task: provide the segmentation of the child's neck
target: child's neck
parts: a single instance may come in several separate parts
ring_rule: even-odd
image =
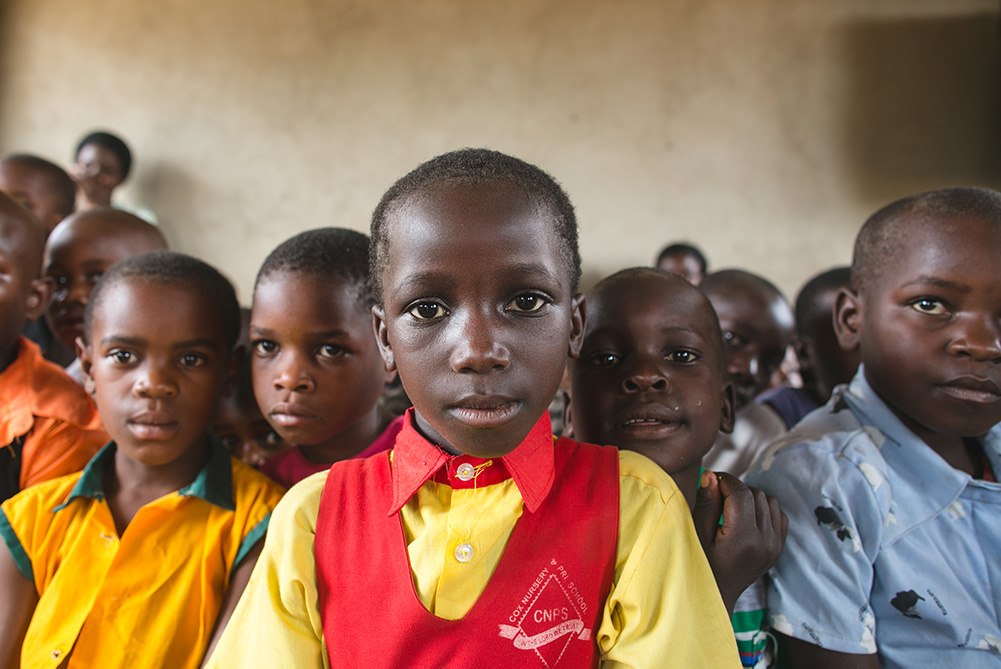
[[[137,512],[145,505],[191,484],[209,457],[209,443],[206,435],[202,435],[203,447],[190,453],[190,457],[183,457],[166,465],[150,466],[140,463],[126,456],[120,449],[116,450],[113,465],[104,472],[103,488],[114,520],[117,532],[121,536]]]
[[[392,415],[382,405],[377,405],[373,410],[347,428],[324,442],[306,445],[302,444],[298,446],[304,457],[311,462],[318,464],[331,464],[354,457],[365,450],[380,436],[392,419]]]
[[[964,438],[951,435],[944,435],[938,434],[935,439],[931,439],[927,436],[923,437],[924,442],[946,461],[950,466],[975,478],[983,478],[984,472],[984,451],[977,438]]]

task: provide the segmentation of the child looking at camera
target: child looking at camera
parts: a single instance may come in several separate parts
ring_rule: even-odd
[[[576,222],[569,198],[550,176],[523,161],[493,151],[468,149],[440,156],[418,167],[387,191],[373,216],[371,262],[377,306],[373,310],[379,346],[388,369],[397,371],[413,404],[391,453],[341,463],[297,485],[283,502],[260,565],[210,666],[466,666],[487,661],[498,666],[740,666],[726,611],[699,543],[683,496],[664,472],[642,455],[553,438],[547,408],[561,381],[567,355],[577,356],[584,327],[583,297],[576,293],[580,272]]]
[[[621,271],[599,282],[587,296],[588,316],[580,356],[570,361],[571,397],[569,408],[575,438],[594,443],[610,444],[648,456],[673,478],[692,510],[696,527],[726,606],[732,612],[737,643],[744,667],[765,666],[766,635],[761,630],[764,610],[763,583],[758,580],[777,558],[782,548],[785,522],[774,499],[744,485],[732,475],[702,470],[702,457],[711,448],[719,431],[727,432],[733,424],[734,392],[725,370],[722,332],[708,299],[683,277],[652,269],[638,268]]]
[[[793,431],[763,452],[746,479],[777,497],[789,518],[788,542],[773,572],[767,600],[772,627],[781,637],[792,668],[959,667],[973,669],[999,666],[1001,639],[997,605],[1001,598],[1001,525],[997,522],[1001,491],[996,475],[1001,467],[1001,247],[1001,193],[976,187],[933,191],[894,202],[869,217],[856,238],[849,288],[839,292],[835,307],[835,326],[842,349],[859,351],[863,363],[850,383],[837,389],[828,403],[803,419]]]
[[[0,621],[0,664],[6,666],[54,664],[87,667],[104,666],[197,667],[235,605],[259,553],[270,515],[283,490],[259,473],[232,458],[208,429],[218,400],[238,360],[231,354],[239,331],[239,311],[232,285],[210,266],[184,255],[162,252],[141,255],[113,266],[93,290],[84,323],[81,356],[87,390],[93,394],[111,440],[80,472],[31,487],[1,505],[0,533],[6,545],[0,549]]]
[[[369,239],[362,233],[340,228],[324,228],[298,234],[277,247],[264,262],[256,282],[250,326],[252,379],[259,409],[284,442],[295,445],[270,458],[260,469],[287,488],[312,474],[326,470],[334,461],[368,456],[391,448],[403,421],[392,417],[378,402],[385,385],[394,376],[385,369],[373,331],[371,309],[374,299],[368,279]]]

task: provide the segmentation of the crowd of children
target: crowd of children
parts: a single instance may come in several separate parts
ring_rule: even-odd
[[[129,173],[132,155],[119,137],[99,131],[81,140],[71,174],[43,158],[19,153],[0,160],[0,584],[0,666],[115,667],[581,667],[995,667],[1001,656],[1001,483],[1001,194],[982,188],[947,188],[898,200],[868,218],[857,237],[851,266],[821,272],[804,286],[793,307],[766,278],[736,268],[713,271],[690,243],[670,244],[649,268],[622,269],[583,293],[574,206],[554,178],[533,165],[495,151],[469,148],[435,157],[392,184],[374,210],[370,235],[329,227],[295,234],[263,260],[249,308],[241,312],[230,282],[203,261],[171,251],[156,223],[112,206],[112,191]],[[561,399],[562,420],[550,421],[553,397]]]

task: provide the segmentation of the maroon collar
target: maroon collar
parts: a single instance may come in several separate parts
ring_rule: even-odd
[[[555,477],[552,433],[549,413],[544,413],[520,445],[507,455],[491,460],[466,455],[452,456],[420,435],[414,425],[414,409],[406,411],[402,429],[396,439],[392,463],[393,497],[389,515],[398,512],[423,484],[432,478],[455,488],[482,487],[513,478],[528,510],[533,513],[545,498],[552,486]],[[472,467],[473,476],[469,476],[467,464]]]

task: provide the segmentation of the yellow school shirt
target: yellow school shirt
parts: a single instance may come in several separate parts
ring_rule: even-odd
[[[114,443],[106,445],[81,472],[49,481],[23,491],[0,506],[0,532],[24,577],[33,580],[40,597],[24,641],[21,660],[25,667],[198,667],[210,640],[231,573],[266,531],[271,513],[284,492],[279,486],[237,460],[213,437],[207,462],[190,485],[141,507],[120,538],[103,494],[102,478],[107,466],[113,466]]]
[[[695,531],[687,504],[672,480],[657,465],[638,453],[620,451],[620,524],[613,583],[596,637],[604,667],[704,667],[714,669],[740,666],[733,630]],[[276,510],[263,551],[249,584],[207,666],[216,668],[253,667],[323,668],[338,665],[327,657],[317,599],[313,546],[319,501],[327,473],[322,471],[293,486]],[[490,579],[525,503],[513,478],[497,484],[475,489],[455,489],[434,480],[425,481],[400,509],[418,598],[430,612],[445,619],[459,619],[470,609]],[[467,563],[456,559],[456,548],[466,541],[476,547]]]

